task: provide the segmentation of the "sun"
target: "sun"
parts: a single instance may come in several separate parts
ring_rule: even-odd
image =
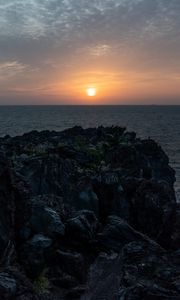
[[[96,88],[92,87],[88,88],[87,88],[86,92],[89,97],[93,97],[96,96],[97,92]]]

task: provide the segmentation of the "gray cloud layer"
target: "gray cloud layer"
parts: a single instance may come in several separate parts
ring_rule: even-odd
[[[3,80],[3,88],[7,78],[7,87],[14,76],[14,82],[19,83],[22,79],[22,73],[26,73],[25,80],[33,82],[32,75],[32,70],[36,70],[36,78],[41,86],[46,83],[48,74],[53,77],[57,68],[61,68],[60,80],[67,77],[69,71],[80,64],[85,67],[90,60],[99,67],[105,63],[107,67],[112,68],[118,73],[124,68],[132,71],[149,73],[150,79],[160,73],[162,77],[164,72],[171,72],[171,77],[180,78],[180,61],[179,57],[180,49],[180,0],[72,0],[0,0],[0,88]]]

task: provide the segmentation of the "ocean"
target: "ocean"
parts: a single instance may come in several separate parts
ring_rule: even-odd
[[[85,128],[90,127],[94,127],[102,125],[106,126],[117,125],[126,127],[128,131],[135,131],[139,137],[144,138],[150,137],[157,141],[163,148],[170,158],[170,165],[176,170],[176,181],[175,188],[178,201],[180,201],[180,106],[159,106],[154,105],[150,106],[0,106],[0,136],[9,135],[13,136],[22,134],[32,130],[54,130],[59,131],[76,125],[80,125]]]

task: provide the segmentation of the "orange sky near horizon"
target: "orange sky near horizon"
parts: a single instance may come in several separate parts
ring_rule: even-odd
[[[163,99],[165,94],[167,98],[178,99],[180,95],[179,90],[179,79],[173,78],[161,78],[161,74],[155,75],[160,77],[156,81],[149,79],[148,74],[138,74],[130,72],[126,70],[121,72],[121,74],[101,70],[101,71],[88,72],[88,67],[86,72],[78,72],[78,70],[72,71],[72,77],[70,72],[67,77],[63,82],[59,81],[51,83],[45,88],[35,90],[35,93],[32,93],[32,96],[43,98],[45,99],[51,97],[55,104],[60,104],[63,98],[67,104],[133,104],[133,100],[138,103],[143,103],[146,98],[150,105],[157,99]],[[87,93],[87,89],[92,87],[96,89],[96,95],[93,97],[88,97]],[[33,90],[33,87],[32,90],[28,90],[30,95]],[[24,91],[26,94],[26,87]]]
[[[8,82],[8,96],[5,89],[4,97],[10,98],[10,104],[16,102],[19,98],[19,104],[23,103],[23,99],[27,96],[27,104],[88,104],[92,105],[99,104],[156,104],[156,100],[165,104],[164,98],[175,100],[175,104],[179,104],[180,95],[179,84],[180,82],[179,77],[173,76],[170,77],[160,72],[138,72],[122,68],[120,72],[105,67],[97,70],[91,66],[90,71],[86,65],[86,70],[81,71],[76,68],[70,70],[66,75],[66,72],[62,81],[61,76],[57,70],[50,76],[52,80],[49,80],[49,75],[46,79],[47,75],[34,72],[33,74],[23,73],[23,79],[20,75],[20,82],[16,81],[14,82],[10,78],[10,85]],[[91,87],[96,89],[96,95],[93,97],[87,97],[87,89]],[[1,89],[1,93],[3,96],[3,89]],[[28,98],[31,100],[28,102]]]

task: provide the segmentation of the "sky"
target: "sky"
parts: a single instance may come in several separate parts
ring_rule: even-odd
[[[180,0],[0,0],[0,104],[180,104]],[[87,97],[87,88],[96,88],[96,97]]]

